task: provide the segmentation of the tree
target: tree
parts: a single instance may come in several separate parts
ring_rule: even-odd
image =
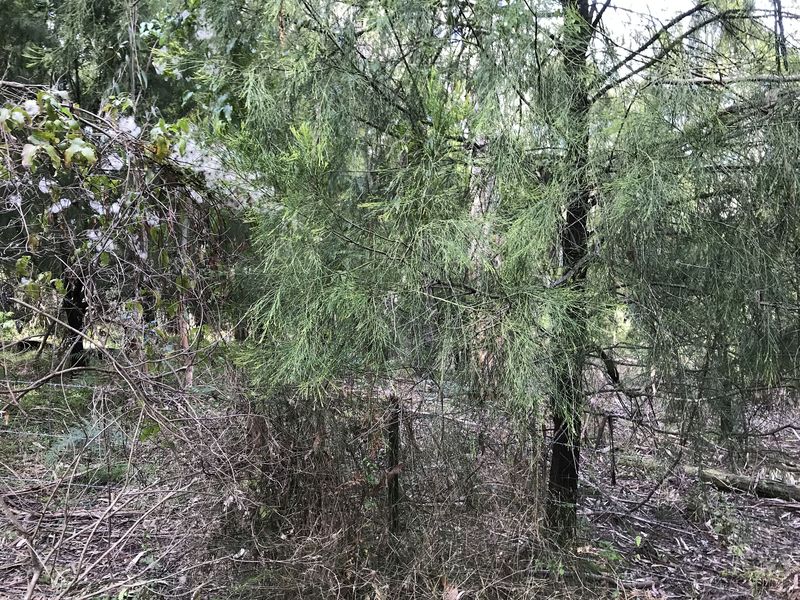
[[[234,240],[227,230],[228,213],[236,204],[229,199],[231,180],[205,176],[200,150],[186,151],[192,142],[186,120],[170,125],[162,121],[145,136],[130,114],[130,103],[122,99],[108,104],[100,115],[86,111],[41,88],[2,82],[4,105],[0,112],[0,134],[3,144],[0,184],[7,200],[0,211],[0,234],[5,250],[0,260],[0,268],[14,289],[17,316],[23,307],[45,316],[54,325],[61,309],[65,355],[61,365],[67,370],[85,365],[85,339],[96,343],[103,327],[132,363],[147,371],[147,357],[155,355],[153,332],[159,331],[158,312],[182,327],[181,351],[190,356],[187,312],[193,308],[197,328],[217,317],[206,309],[225,295],[226,254]],[[186,381],[190,385],[191,361],[187,358]]]
[[[567,309],[566,314],[569,324],[561,331],[554,334],[561,339],[563,356],[556,358],[552,404],[554,432],[549,477],[549,519],[552,524],[568,529],[574,525],[575,509],[578,499],[578,476],[580,445],[581,415],[584,392],[582,381],[587,350],[587,315],[581,295],[585,293],[586,265],[589,249],[589,215],[592,186],[589,160],[590,124],[589,76],[588,53],[592,37],[592,16],[588,0],[565,3],[564,34],[562,49],[565,75],[575,86],[574,92],[566,98],[567,126],[564,173],[565,180],[565,221],[561,227],[559,246],[562,268],[571,278],[570,284],[579,296]]]
[[[792,135],[782,135],[786,114],[766,97],[788,97],[793,80],[776,74],[771,33],[756,11],[701,3],[646,33],[634,51],[621,53],[602,21],[609,6],[576,0],[563,3],[429,4],[262,3],[250,6],[257,16],[244,27],[255,45],[250,55],[227,66],[228,85],[239,90],[244,130],[236,141],[273,193],[258,217],[254,316],[263,343],[253,356],[271,386],[295,385],[309,394],[320,393],[330,381],[354,375],[390,380],[406,373],[476,385],[491,385],[493,396],[533,415],[549,404],[553,422],[549,515],[554,526],[569,529],[574,522],[578,487],[579,439],[588,357],[607,345],[614,329],[614,311],[621,306],[634,325],[634,336],[652,351],[650,362],[686,395],[695,382],[706,395],[712,366],[721,386],[714,394],[742,385],[752,347],[731,362],[729,318],[742,293],[732,279],[746,271],[754,275],[748,286],[788,291],[776,305],[796,306],[793,269],[772,274],[770,283],[754,273],[754,265],[768,263],[745,250],[764,225],[731,208],[741,190],[722,192],[742,167],[753,179],[747,193],[764,199],[765,183],[794,150]],[[722,312],[716,318],[653,291],[698,281],[677,263],[731,261],[724,287],[704,277],[703,305]],[[736,319],[747,338],[765,305],[761,299]],[[729,222],[712,224],[702,200],[716,198],[716,216]],[[791,255],[793,240],[779,240],[769,255]],[[764,148],[757,156],[736,150],[745,138]],[[709,76],[723,56],[726,75]],[[770,360],[775,373],[793,367]],[[730,228],[736,242],[722,236],[719,228]],[[614,371],[608,348],[601,353]],[[685,330],[693,327],[690,350]]]
[[[31,65],[29,54],[32,48],[52,44],[52,36],[47,27],[47,7],[45,2],[29,2],[22,0],[11,0],[3,4],[3,20],[0,26],[0,48],[4,57],[2,67],[2,79],[11,78],[19,79],[29,82],[41,82],[47,80],[49,74],[39,65]]]

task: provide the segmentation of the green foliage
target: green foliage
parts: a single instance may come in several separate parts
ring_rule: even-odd
[[[257,341],[247,358],[267,386],[293,385],[310,394],[321,392],[331,382],[354,375],[389,377],[410,372],[486,388],[520,408],[535,407],[554,390],[553,369],[567,356],[612,343],[623,319],[626,339],[648,348],[647,360],[682,398],[703,392],[711,396],[787,381],[795,369],[790,357],[796,334],[780,306],[796,306],[793,230],[780,224],[792,222],[794,202],[775,202],[776,197],[792,198],[797,150],[790,96],[770,107],[768,120],[759,108],[773,93],[760,84],[743,82],[738,88],[645,85],[633,78],[589,109],[589,160],[577,170],[564,153],[580,137],[564,101],[575,93],[562,61],[551,59],[558,36],[569,35],[575,21],[554,29],[518,3],[475,7],[473,14],[445,17],[423,2],[294,5],[275,2],[254,3],[254,11],[264,18],[242,23],[219,3],[198,3],[183,24],[182,50],[172,56],[201,80],[203,67],[189,59],[202,47],[218,69],[214,89],[225,89],[240,128],[229,133],[242,168],[257,173],[269,197],[253,211],[255,255],[240,267]],[[712,61],[698,40],[724,54],[731,71],[741,77],[775,68],[753,40],[735,47],[730,28],[700,28],[688,44],[675,44],[677,30],[663,34],[664,57],[643,76],[678,77],[686,69],[701,73]],[[559,262],[559,237],[564,225],[564,199],[578,179],[588,182],[593,204],[589,219],[591,253],[585,285],[575,288]],[[587,72],[589,90],[599,88],[616,50],[590,55]],[[737,7],[706,7],[696,18],[709,20],[747,17]],[[225,59],[220,52],[226,43],[254,49]],[[201,25],[215,34],[197,45],[188,36]],[[475,212],[476,193],[492,198],[488,210]]]
[[[290,388],[306,399],[327,400],[345,380],[377,385],[398,379],[433,380],[456,395],[508,412],[534,431],[545,406],[576,435],[583,402],[597,380],[586,377],[591,357],[625,339],[682,419],[720,418],[722,436],[734,438],[763,389],[796,387],[800,333],[796,321],[800,289],[797,189],[800,151],[798,87],[775,63],[773,37],[749,2],[703,2],[681,22],[637,35],[643,51],[631,54],[588,22],[579,2],[339,2],[229,1],[151,2],[63,0],[52,5],[53,27],[38,28],[35,43],[22,43],[3,28],[0,43],[11,49],[17,78],[33,69],[64,81],[76,105],[54,91],[7,93],[0,108],[2,149],[4,271],[20,296],[42,304],[65,303],[80,272],[99,306],[121,306],[135,322],[181,319],[192,309],[220,306],[234,292],[229,322],[246,312],[251,334],[237,355],[267,393]],[[158,343],[173,343],[176,336],[154,325]],[[155,358],[154,343],[142,342],[144,355]],[[44,8],[28,9],[38,24]],[[21,66],[22,47],[32,66]],[[80,106],[101,107],[95,116]]]
[[[36,48],[54,43],[55,39],[47,24],[49,3],[42,0],[8,0],[3,3],[0,24],[0,54],[3,58],[3,71],[12,77],[31,82],[47,81],[47,70],[40,64],[32,64],[31,58]]]

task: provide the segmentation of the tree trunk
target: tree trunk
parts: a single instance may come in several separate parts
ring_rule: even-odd
[[[399,513],[400,489],[400,432],[401,410],[401,401],[399,396],[392,396],[390,402],[389,413],[386,426],[388,447],[387,456],[388,467],[387,472],[387,500],[389,515],[389,530],[395,534],[399,529],[400,524]]]
[[[583,393],[580,381],[581,374],[562,372],[561,376],[565,378],[557,382],[558,391],[555,395],[553,406],[553,419],[554,433],[549,478],[547,517],[550,525],[563,532],[569,532],[575,526],[578,495],[578,476],[580,453],[581,414],[580,410],[581,400],[577,394]]]
[[[82,336],[78,333],[83,331],[86,313],[89,305],[86,303],[84,286],[80,277],[72,276],[67,278],[67,287],[62,305],[66,322],[69,327],[65,334],[65,340],[68,350],[67,367],[84,366],[86,359],[85,350]]]
[[[564,40],[562,47],[566,75],[574,91],[568,102],[570,128],[567,133],[568,150],[563,176],[568,178],[565,223],[562,229],[560,240],[563,273],[572,275],[566,283],[576,292],[582,292],[585,286],[585,259],[588,253],[587,221],[589,208],[589,183],[587,175],[589,134],[588,129],[588,114],[590,106],[587,87],[587,54],[592,34],[590,19],[589,0],[565,0]],[[551,401],[554,432],[550,470],[547,515],[550,526],[567,535],[574,529],[577,513],[581,418],[583,395],[582,377],[585,361],[585,335],[587,315],[579,293],[567,310],[571,325],[560,334],[561,349],[556,359],[555,388]]]
[[[239,342],[244,342],[248,340],[249,334],[248,322],[244,319],[240,319],[234,326],[234,339]]]
[[[185,289],[178,289],[178,329],[181,348],[184,353],[185,368],[183,385],[185,390],[191,388],[193,384],[193,357],[191,349],[189,315],[187,304],[187,295]],[[182,217],[181,228],[181,246],[184,256],[189,256],[189,227],[190,229],[188,208]]]
[[[189,323],[185,303],[185,295],[182,290],[179,294],[179,300],[178,304],[179,308],[177,317],[180,345],[184,355],[183,359],[185,363],[183,384],[185,389],[191,388],[193,384],[193,359],[191,351],[191,344],[189,334]]]

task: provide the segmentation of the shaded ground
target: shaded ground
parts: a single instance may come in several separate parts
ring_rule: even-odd
[[[751,493],[721,490],[675,469],[675,452],[669,453],[663,446],[660,452],[662,469],[639,468],[617,464],[616,485],[611,485],[610,449],[607,445],[596,451],[588,451],[584,475],[588,493],[581,512],[590,525],[590,531],[602,542],[591,552],[604,554],[610,566],[616,563],[614,577],[633,584],[624,587],[628,597],[661,598],[778,598],[794,600],[800,598],[800,503],[769,498],[757,498]],[[737,470],[755,478],[778,478],[793,485],[798,474],[790,457],[800,457],[800,441],[791,427],[758,441],[751,454],[756,466]],[[629,426],[621,431],[617,453],[660,454],[656,444],[646,442],[647,432],[632,436]],[[725,468],[724,452],[720,450],[717,462],[705,465]]]
[[[625,469],[618,475],[619,491],[613,490],[614,494],[588,499],[583,513],[591,524],[591,529],[602,542],[590,551],[604,555],[608,562],[617,566],[614,576],[625,582],[635,582],[628,591],[632,597],[668,598],[800,598],[800,586],[797,581],[800,571],[800,504],[776,500],[757,499],[740,493],[722,493],[706,484],[680,477],[669,477],[646,505],[629,513],[650,491],[647,486],[657,484]]]
[[[607,432],[595,449],[596,429],[590,428],[584,458],[580,540],[571,554],[543,550],[534,498],[543,476],[539,465],[526,462],[517,438],[508,437],[501,418],[478,438],[482,417],[431,401],[424,395],[406,407],[408,420],[404,435],[406,467],[402,475],[405,531],[396,536],[386,533],[379,484],[371,481],[365,469],[325,470],[342,464],[334,423],[327,423],[328,447],[320,434],[296,435],[296,445],[271,438],[269,427],[254,430],[252,416],[214,393],[156,399],[146,410],[105,379],[77,378],[37,390],[0,427],[0,598],[43,598],[230,598],[355,597],[373,600],[395,598],[623,598],[800,599],[800,504],[716,489],[669,467],[675,463],[675,440],[619,421],[615,433],[615,455],[649,456],[664,468],[633,468],[618,460],[613,486],[611,452]],[[793,481],[800,458],[800,440],[791,427],[752,440],[742,474]],[[363,464],[374,444],[379,415],[358,415],[360,433],[348,425],[346,439],[361,439],[353,448],[353,464]],[[468,456],[434,450],[452,438],[453,447],[464,447],[464,439],[484,439],[486,448]],[[726,451],[704,441],[705,465],[729,468]],[[758,427],[767,432],[792,423],[793,412],[764,418]],[[293,498],[308,506],[307,514],[294,513],[287,499],[279,515],[273,498]],[[371,554],[391,548],[396,557],[378,564]],[[336,527],[337,510],[342,523],[359,518],[351,532]],[[697,447],[688,445],[681,460],[697,457]],[[355,418],[342,408],[340,418],[349,425]],[[16,377],[35,379],[35,373],[18,372]],[[47,567],[37,575],[39,561]]]

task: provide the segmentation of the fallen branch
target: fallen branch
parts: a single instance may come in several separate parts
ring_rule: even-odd
[[[36,586],[42,574],[46,572],[44,564],[34,547],[31,533],[19,520],[4,500],[0,496],[0,512],[6,517],[13,527],[24,541],[28,548],[32,567],[31,579],[28,583],[24,597],[24,600],[31,600]]]
[[[691,477],[696,477],[701,481],[714,485],[719,490],[729,492],[734,491],[750,493],[760,498],[772,498],[793,501],[800,501],[800,487],[779,481],[767,479],[762,479],[726,472],[716,469],[702,468],[686,465],[677,465],[673,467]],[[647,470],[664,470],[664,465],[659,461],[649,457],[640,457],[629,455],[621,455],[617,458],[619,464],[632,467],[643,468]]]

